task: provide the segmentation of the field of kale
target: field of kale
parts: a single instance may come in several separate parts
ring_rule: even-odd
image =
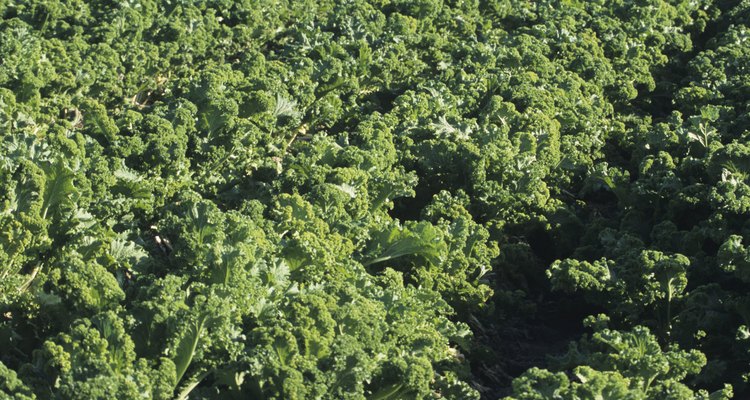
[[[301,399],[713,400],[750,398],[750,0],[0,0],[0,399]]]

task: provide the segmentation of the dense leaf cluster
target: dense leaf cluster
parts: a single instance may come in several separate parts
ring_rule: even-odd
[[[372,399],[723,399],[750,394],[750,117],[750,2],[726,0],[481,0],[170,0],[0,0],[0,399]]]

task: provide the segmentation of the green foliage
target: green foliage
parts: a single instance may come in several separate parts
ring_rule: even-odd
[[[402,228],[397,226],[392,229],[381,232],[375,233],[371,243],[366,251],[368,257],[363,261],[363,265],[367,266],[410,255],[414,255],[422,257],[433,265],[441,265],[448,247],[441,238],[438,230],[428,223],[420,223],[412,227]]]
[[[738,276],[742,281],[746,282],[750,281],[750,250],[746,247],[742,246],[742,237],[737,235],[731,235],[719,249],[718,260],[723,269],[728,272],[732,272]]]
[[[555,362],[561,370],[570,372],[552,372],[534,367],[513,381],[514,396],[505,399],[649,399],[653,398],[676,399],[727,399],[732,397],[732,389],[728,386],[710,394],[705,391],[694,392],[681,382],[686,376],[697,374],[706,363],[705,355],[697,351],[685,351],[673,346],[662,350],[655,336],[646,328],[638,326],[631,331],[619,331],[606,328],[606,318],[598,317],[587,320],[594,329],[594,333],[577,343],[573,343],[567,353]]]
[[[18,377],[15,371],[10,369],[0,362],[0,393],[3,398],[25,400],[29,400],[36,399],[36,397],[29,387],[22,382]]]
[[[681,0],[602,1],[410,0],[286,1],[0,0],[0,349],[0,399],[106,399],[480,399],[512,394],[517,399],[719,399],[750,394],[750,297],[745,289],[750,278],[750,131],[750,55],[747,1]],[[586,329],[579,320],[602,311],[612,320],[590,319]]]

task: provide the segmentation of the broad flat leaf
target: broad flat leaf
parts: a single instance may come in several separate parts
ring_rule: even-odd
[[[447,245],[442,239],[438,228],[426,222],[420,222],[409,229],[396,226],[390,229],[376,233],[368,247],[367,256],[363,264],[367,266],[407,255],[417,255],[422,256],[435,265],[441,264],[447,249]]]
[[[176,375],[176,384],[179,383],[189,366],[193,358],[206,322],[207,316],[203,315],[197,321],[190,323],[185,333],[181,339],[175,350],[173,361],[175,365]]]
[[[295,117],[298,115],[298,111],[296,109],[297,105],[296,101],[292,100],[288,100],[281,96],[282,95],[277,94],[275,106],[273,112],[274,117],[278,118],[286,116],[291,117]]]
[[[78,192],[73,184],[75,176],[73,170],[64,164],[63,159],[58,159],[56,163],[43,168],[46,176],[45,186],[43,195],[42,212],[42,217],[45,219],[49,211],[70,200],[71,196]]]
[[[133,242],[128,240],[123,237],[118,237],[111,242],[110,247],[110,253],[114,259],[123,264],[130,266],[138,264],[144,258],[148,257],[148,253],[140,246]]]

